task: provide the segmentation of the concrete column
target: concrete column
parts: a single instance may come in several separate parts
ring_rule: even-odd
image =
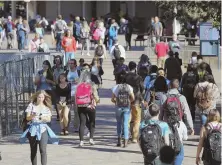
[[[34,8],[33,14],[35,18],[37,14],[37,2],[35,1],[33,1],[33,10]]]
[[[111,1],[105,1],[106,7],[106,9],[107,13],[110,13],[110,5]]]
[[[86,1],[82,1],[82,17],[86,17]]]
[[[177,34],[177,23],[176,16],[173,21],[173,34]],[[177,9],[178,8],[174,7],[174,13],[177,13]]]
[[[131,2],[132,8],[132,14],[131,12],[132,17],[135,17],[136,9],[136,2],[134,1]]]
[[[11,3],[11,15],[14,20],[16,17],[16,1],[14,1],[12,0]]]
[[[57,11],[58,14],[57,15],[61,14],[61,2],[62,1],[58,0],[58,4]]]

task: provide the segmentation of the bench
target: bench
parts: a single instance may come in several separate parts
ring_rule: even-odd
[[[144,35],[138,35],[136,38],[135,40],[134,38],[135,44],[136,47],[136,42],[139,41],[140,42],[140,46],[142,46],[142,42],[144,47],[144,41],[148,40],[144,38]]]

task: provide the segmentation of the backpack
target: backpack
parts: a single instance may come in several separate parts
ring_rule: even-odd
[[[212,101],[213,90],[213,86],[211,87],[210,88],[209,84],[205,87],[200,87],[198,84],[198,90],[196,98],[197,98],[197,107],[203,110],[205,110],[211,107]]]
[[[145,88],[147,89],[150,89],[151,86],[154,85],[154,83],[157,77],[157,75],[149,75],[150,78],[149,83],[148,85],[147,83]],[[152,85],[151,84],[152,82]]]
[[[92,88],[91,84],[83,82],[84,83],[81,83],[77,86],[76,91],[75,97],[76,101],[77,108],[78,107],[88,107],[92,102],[92,98],[93,94],[92,92]]]
[[[161,149],[164,144],[162,136],[162,131],[158,123],[152,124],[148,123],[148,125],[144,128],[141,131],[140,139],[140,143],[141,149],[143,154],[146,159],[151,161],[152,162],[155,158],[159,156],[160,149]]]
[[[195,73],[193,72],[187,72],[187,77],[185,82],[183,88],[188,89],[194,89],[197,83],[197,77]]]
[[[114,56],[116,60],[119,60],[121,56],[121,52],[119,48],[119,45],[115,45],[113,52]]]
[[[12,32],[13,28],[12,23],[11,22],[7,22],[6,26],[7,30],[7,32]]]
[[[56,29],[59,31],[63,31],[64,29],[63,21],[61,20],[59,20],[56,24]]]
[[[89,38],[89,33],[86,29],[82,28],[81,29],[81,38],[85,39]]]
[[[47,22],[43,21],[42,20],[41,25],[43,28],[46,28],[46,23]]]
[[[99,40],[102,34],[101,35],[102,31],[102,30],[97,28],[94,32],[93,35],[93,39],[97,41]]]
[[[130,105],[130,101],[129,88],[127,84],[119,84],[118,87],[117,103],[117,106],[120,107],[129,107]]]
[[[101,57],[104,53],[103,46],[102,45],[98,45],[95,51],[96,56],[97,56]]]
[[[115,38],[117,34],[116,33],[116,27],[115,26],[111,26],[109,29],[109,37],[114,37]]]
[[[166,114],[167,120],[167,122],[171,125],[173,125],[177,123],[183,119],[183,114],[182,107],[181,103],[179,99],[180,95],[171,94],[167,94],[167,98],[165,103],[165,107],[163,113]]]
[[[163,105],[162,104],[161,100],[162,100],[164,94],[162,93],[164,92],[159,92],[151,91],[151,94],[150,103],[153,103],[159,106]]]
[[[76,22],[74,26],[75,28],[75,34],[76,36],[80,36],[81,34],[81,25],[77,23]]]
[[[171,131],[170,135],[169,136],[170,141],[170,145],[174,150],[177,156],[179,153],[180,153],[182,144],[180,140],[179,134],[178,132],[178,128],[177,130],[176,125],[169,125],[169,127]]]
[[[38,52],[44,52],[44,49],[43,48],[39,46],[38,48]]]
[[[213,165],[215,164],[216,165],[221,163],[221,127],[219,123],[218,124],[217,126],[213,126],[210,122],[208,125],[211,128],[207,129],[208,131],[207,136],[204,142],[205,142],[204,151],[203,155],[206,161]]]

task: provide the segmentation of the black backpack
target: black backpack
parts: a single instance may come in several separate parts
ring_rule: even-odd
[[[143,154],[145,158],[151,162],[157,157],[159,156],[160,149],[161,149],[163,145],[164,147],[164,143],[162,135],[162,131],[158,123],[152,124],[148,121],[147,126],[141,130],[140,141],[141,149]]]
[[[197,83],[197,75],[193,72],[187,72],[187,76],[183,87],[185,89],[189,89],[187,90],[191,89],[194,89]]]
[[[121,56],[121,52],[119,48],[119,45],[116,45],[113,51],[114,56],[116,60],[119,60]]]
[[[170,143],[171,146],[174,150],[177,156],[179,153],[180,153],[182,144],[180,140],[179,134],[177,129],[176,126],[178,125],[169,125],[170,131],[171,129],[171,134],[169,135]]]
[[[205,140],[204,153],[203,152],[204,159],[208,162],[213,165],[216,165],[221,164],[221,127],[219,123],[218,124],[217,126],[213,126],[213,125],[209,123],[208,126],[211,128],[206,130],[208,130],[207,136]]]
[[[130,100],[129,89],[127,84],[119,84],[118,87],[119,92],[118,90],[117,101],[117,106],[120,107],[129,107],[130,105]]]
[[[103,46],[102,45],[98,45],[95,51],[96,56],[97,56],[101,57],[104,53]]]

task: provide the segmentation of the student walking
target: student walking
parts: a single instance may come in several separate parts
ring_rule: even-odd
[[[84,55],[85,48],[86,46],[87,52],[87,54],[85,55],[90,56],[89,50],[90,48],[89,38],[90,36],[90,28],[87,22],[88,21],[83,21],[81,29],[81,45],[82,43],[81,51],[81,55]]]
[[[67,81],[67,78],[65,73],[61,73],[58,80],[58,84],[56,86],[56,91],[55,89],[57,101],[57,107],[59,114],[60,123],[61,131],[60,135],[67,135],[69,134],[68,130],[69,118],[70,111],[69,106],[71,99],[71,83],[70,85]]]
[[[76,88],[75,98],[77,107],[78,107],[78,111],[80,122],[79,134],[80,142],[79,147],[83,147],[84,143],[83,138],[84,134],[84,130],[87,122],[87,117],[88,119],[89,125],[90,137],[89,141],[90,145],[94,145],[95,144],[93,140],[94,133],[95,127],[95,121],[96,107],[99,102],[99,98],[96,86],[95,85],[91,80],[91,74],[88,67],[88,69],[85,68],[82,72],[80,77],[79,82]]]
[[[65,35],[62,40],[62,47],[64,48],[65,52],[64,64],[67,65],[67,64],[70,59],[74,59],[75,58],[75,54],[73,53],[75,53],[77,49],[76,45],[76,41],[74,37],[72,35],[71,37],[71,32],[70,30],[66,30]]]
[[[37,147],[39,144],[41,159],[41,164],[43,165],[47,165],[47,144],[49,139],[54,144],[58,144],[58,138],[47,124],[51,121],[51,115],[52,117],[51,108],[52,108],[51,99],[49,95],[44,91],[40,90],[32,96],[32,101],[28,106],[25,112],[26,112],[26,119],[29,123],[29,125],[20,138],[20,142],[25,143],[27,137],[29,140],[31,152],[31,159],[32,165],[37,165]]]
[[[206,124],[202,126],[200,133],[200,138],[197,150],[196,157],[196,165],[200,165],[201,164],[200,161],[201,161],[200,154],[203,148],[203,152],[202,159],[204,165],[221,165],[221,134],[222,130],[221,117],[219,111],[215,109],[213,109],[209,112]]]
[[[112,97],[111,101],[116,104],[116,111],[117,129],[117,133],[118,139],[117,146],[120,147],[122,146],[121,136],[122,134],[122,129],[124,132],[124,147],[126,147],[128,143],[129,137],[129,121],[131,113],[130,105],[134,100],[134,96],[133,89],[130,85],[126,84],[125,75],[126,74],[121,74],[119,75],[118,76],[119,84],[118,84],[112,88]],[[123,130],[122,128],[123,125]]]
[[[165,61],[167,56],[167,54],[169,50],[169,49],[168,45],[164,42],[164,38],[162,37],[160,37],[160,42],[157,43],[155,47],[155,51],[157,56],[157,66],[163,68],[164,68]]]

